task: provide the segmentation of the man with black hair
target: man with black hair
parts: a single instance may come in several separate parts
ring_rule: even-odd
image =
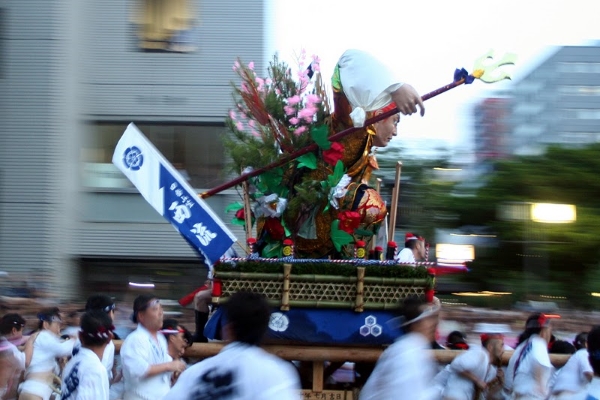
[[[466,338],[465,334],[459,331],[452,331],[447,338],[446,344],[446,348],[450,350],[468,350],[470,345],[466,342]]]
[[[121,372],[117,373],[115,362],[115,348],[112,338],[107,345],[101,360],[107,371],[109,381],[111,388],[111,398],[117,398],[119,393],[122,391],[122,384],[118,385],[112,388],[113,384],[119,382],[122,378]],[[114,324],[114,315],[116,307],[115,303],[112,298],[106,295],[96,294],[89,297],[88,298],[85,305],[85,312],[96,311],[105,313]],[[113,339],[119,339],[113,332]]]
[[[430,349],[430,344],[434,339],[438,322],[439,306],[428,303],[422,298],[415,296],[409,296],[403,302],[398,320],[405,333],[383,352],[377,363],[373,372],[360,392],[360,400],[432,399],[438,397],[437,388],[432,384],[436,373],[436,363],[427,350]]]
[[[514,400],[535,399],[546,399],[549,394],[549,382],[553,371],[548,352],[548,344],[552,335],[551,318],[543,313],[534,313],[527,319],[523,333],[519,337],[519,343],[509,361],[505,376],[505,393],[513,395]]]
[[[26,339],[23,335],[24,328],[26,322],[21,315],[15,313],[11,313],[3,316],[0,322],[0,336],[6,340],[18,363],[23,371],[25,368],[25,354],[19,350],[17,346],[20,346],[24,344]]]
[[[15,347],[4,338],[0,336],[0,399],[12,399],[16,398],[16,394],[15,390],[18,383],[15,379],[17,367],[17,362],[13,355],[12,347]]]
[[[575,400],[600,400],[600,326],[595,326],[589,333],[587,337],[587,348],[589,356],[589,362],[592,368],[594,374],[592,380],[587,389],[588,392]]]
[[[425,259],[425,242],[424,238],[418,235],[411,233],[406,233],[405,238],[405,248],[400,251],[396,257],[396,261],[403,263],[414,263],[418,261]]]
[[[585,391],[589,383],[593,377],[593,371],[589,360],[589,356],[587,348],[587,332],[582,332],[575,337],[574,345],[577,350],[569,359],[567,362],[557,373],[555,383],[552,390],[553,400],[562,400],[570,399],[577,394]]]
[[[26,359],[25,353],[19,350],[18,346],[24,344],[23,330],[26,322],[20,314],[11,313],[3,316],[0,322],[0,341],[4,340],[4,345],[12,354],[12,362],[11,367],[12,375],[10,387],[7,387],[7,392],[2,399],[16,399],[17,395],[17,387],[22,374],[26,367],[25,363]]]
[[[264,296],[249,292],[236,292],[222,305],[225,316],[226,324],[223,329],[223,336],[229,343],[215,356],[195,364],[182,373],[175,385],[163,400],[250,400],[254,399],[269,400],[296,400],[300,398],[300,384],[298,375],[292,364],[282,360],[258,347],[267,331],[270,318],[270,308]]]
[[[11,343],[16,346],[23,346],[28,337],[23,336],[25,326],[26,322],[24,318],[20,315],[15,313],[10,313],[4,315],[0,321],[0,335]]]
[[[168,346],[168,352],[173,360],[180,360],[184,362],[183,357],[186,348],[193,344],[193,339],[191,333],[181,325],[179,323],[176,319],[164,319],[163,326],[160,332],[165,336]],[[171,386],[175,383],[179,377],[179,373],[176,372],[172,374],[171,381]]]
[[[62,375],[61,400],[109,400],[109,383],[107,371],[101,361],[108,345],[111,341],[114,328],[112,320],[105,311],[96,310],[86,312],[81,319],[81,328],[78,334],[81,347],[77,353],[67,364]]]
[[[448,369],[448,378],[443,393],[443,400],[464,400],[479,399],[476,393],[484,393],[492,382],[497,384],[497,366],[500,365],[503,351],[504,341],[502,335],[485,334],[481,336],[481,346],[473,346],[463,353],[454,358]]]
[[[128,335],[123,343],[120,354],[122,361],[125,391],[123,400],[160,400],[170,390],[171,373],[183,371],[186,366],[182,361],[174,360],[169,356],[165,336],[160,332],[163,324],[163,310],[159,300],[156,296],[146,294],[138,296],[134,301],[133,310],[133,322],[138,323],[137,329]]]

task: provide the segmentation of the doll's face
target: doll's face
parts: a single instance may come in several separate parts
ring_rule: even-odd
[[[397,126],[400,120],[400,115],[396,114],[374,124],[374,126],[376,133],[373,139],[373,145],[377,147],[386,147],[393,138],[393,137],[397,136]]]

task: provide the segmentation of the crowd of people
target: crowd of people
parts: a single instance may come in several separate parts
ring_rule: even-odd
[[[140,295],[134,301],[132,318],[138,327],[125,338],[117,356],[113,341],[116,337],[113,322],[115,306],[110,296],[93,295],[88,300],[76,331],[64,325],[59,308],[44,309],[38,315],[38,329],[28,336],[24,335],[25,319],[17,314],[5,314],[0,321],[0,399],[41,400],[121,399],[125,400],[234,399],[299,399],[301,386],[296,364],[281,359],[261,349],[260,344],[267,331],[271,310],[264,296],[249,292],[238,292],[222,305],[226,318],[223,335],[226,345],[217,355],[189,366],[184,357],[185,351],[194,341],[194,336],[175,319],[165,319],[160,299],[153,295]],[[571,343],[556,339],[552,334],[552,318],[542,313],[532,314],[527,320],[507,365],[503,365],[503,355],[507,348],[502,335],[495,333],[481,334],[480,344],[468,344],[464,334],[456,330],[448,335],[445,348],[460,351],[448,365],[440,366],[432,356],[439,316],[440,306],[415,296],[404,300],[394,321],[404,332],[383,353],[360,389],[360,399],[437,399],[441,400],[522,399],[600,399],[600,327],[578,334]],[[550,353],[571,354],[565,365],[556,371],[550,361]]]

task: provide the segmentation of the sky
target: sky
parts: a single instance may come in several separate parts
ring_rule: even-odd
[[[271,0],[267,14],[271,23],[267,32],[267,47],[270,54],[276,52],[293,67],[297,55],[305,48],[308,55],[317,54],[321,60],[321,70],[327,82],[339,57],[346,49],[355,48],[368,51],[397,70],[404,81],[415,87],[421,95],[452,82],[454,68],[464,68],[471,72],[476,59],[492,48],[499,57],[508,51],[518,56],[517,65],[511,69],[513,82],[517,81],[552,52],[552,46],[573,45],[586,45],[600,40],[600,0],[533,0],[473,1],[421,0],[417,1],[385,0],[304,0],[300,2],[285,0]],[[444,144],[455,149],[469,148],[472,129],[470,110],[477,101],[494,91],[509,87],[506,83],[487,84],[476,80],[472,85],[458,87],[426,102],[426,117],[412,116],[403,118],[399,127],[399,138],[395,144],[407,148]]]

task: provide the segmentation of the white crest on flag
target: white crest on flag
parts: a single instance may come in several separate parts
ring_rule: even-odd
[[[189,209],[186,205],[181,205],[176,201],[174,201],[169,208],[170,211],[174,211],[173,219],[180,224],[184,222],[184,220],[189,218],[191,217],[191,213]]]
[[[237,239],[203,199],[199,197],[196,191],[186,180],[163,156],[132,122],[125,131],[116,146],[112,159],[113,163],[134,185],[147,202],[161,215],[170,222],[185,239],[197,250],[201,252],[209,266],[219,260]],[[218,236],[220,240],[213,240]]]
[[[215,238],[216,238],[217,234],[212,232],[205,227],[202,223],[196,223],[190,231],[195,234],[198,239],[202,244],[206,246],[207,245]]]

